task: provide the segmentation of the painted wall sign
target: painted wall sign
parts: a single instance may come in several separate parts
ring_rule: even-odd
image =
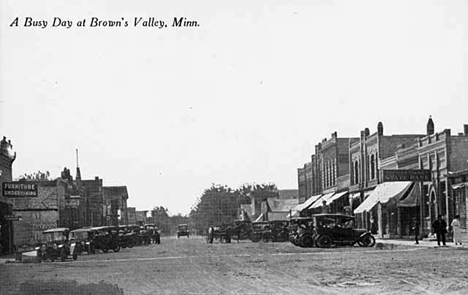
[[[24,182],[3,182],[2,188],[3,196],[6,197],[37,197],[38,195],[38,189],[37,184]]]
[[[382,170],[383,182],[389,181],[431,181],[431,171],[426,169],[409,170],[401,169],[398,169],[394,170]]]

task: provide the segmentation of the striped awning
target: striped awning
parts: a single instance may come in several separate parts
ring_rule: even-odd
[[[378,203],[385,204],[394,199],[398,202],[411,186],[412,182],[406,181],[402,182],[386,182],[379,184],[369,196],[354,210],[354,214],[362,213],[365,211],[369,211]]]

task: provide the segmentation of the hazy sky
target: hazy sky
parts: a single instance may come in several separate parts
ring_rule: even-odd
[[[164,205],[173,213],[187,213],[201,193],[213,183],[227,184],[235,189],[243,183],[275,182],[282,189],[297,188],[297,169],[310,159],[316,144],[336,130],[340,137],[357,137],[366,126],[375,133],[378,121],[383,121],[385,134],[424,133],[428,116],[432,115],[438,131],[448,128],[456,135],[468,121],[468,1],[201,1],[67,1],[31,1],[5,0],[0,3],[0,135],[11,139],[17,154],[13,172],[15,177],[26,173],[49,170],[55,178],[65,166],[75,174],[75,148],[79,149],[82,175],[86,180],[98,176],[104,179],[104,185],[128,185],[129,205],[141,210]],[[134,17],[153,17],[168,24],[167,28],[133,27]],[[104,20],[128,20],[129,27],[89,27],[92,16]],[[171,28],[174,16],[198,21],[199,27]],[[48,21],[48,27],[24,27],[26,17]],[[72,27],[51,27],[54,17],[73,21]],[[86,27],[77,27],[77,22],[86,18]],[[17,16],[20,25],[10,27]]]

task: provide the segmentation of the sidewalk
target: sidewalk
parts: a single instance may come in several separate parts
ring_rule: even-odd
[[[379,248],[378,244],[389,245],[401,246],[414,247],[418,247],[433,248],[442,247],[437,245],[437,241],[432,239],[424,239],[419,241],[419,244],[415,244],[415,240],[397,239],[384,239],[376,238],[376,245],[375,247]],[[465,245],[456,245],[452,242],[447,242],[445,248],[449,247],[450,248],[466,248],[468,251],[468,247],[465,247]]]

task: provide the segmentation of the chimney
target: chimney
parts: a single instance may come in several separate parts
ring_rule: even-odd
[[[434,128],[434,123],[431,116],[430,116],[426,126],[427,128],[427,135],[431,135],[434,134],[435,126]]]
[[[366,138],[370,135],[370,131],[369,128],[365,128],[364,133]]]
[[[381,122],[379,122],[377,126],[377,131],[379,136],[383,136],[383,123]]]

